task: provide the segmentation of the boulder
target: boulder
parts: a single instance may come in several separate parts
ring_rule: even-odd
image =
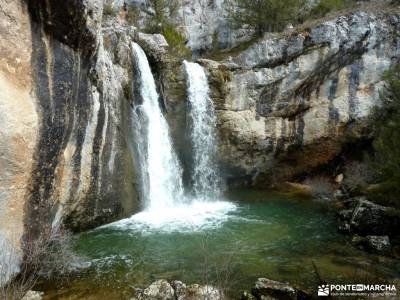
[[[139,32],[136,36],[136,39],[138,43],[144,50],[148,56],[152,59],[157,62],[161,62],[165,59],[166,53],[167,55],[169,45],[164,36],[160,34],[148,34]]]
[[[388,236],[367,236],[366,238],[367,244],[369,249],[382,254],[390,254],[391,252],[391,244]]]
[[[162,279],[154,282],[148,287],[143,291],[139,297],[139,299],[146,300],[175,300],[175,293],[173,288],[169,283],[168,281]]]
[[[23,300],[41,300],[44,298],[42,297],[44,293],[42,292],[35,291],[31,290],[29,290],[24,296],[22,299]]]
[[[398,235],[398,229],[400,225],[400,212],[394,208],[386,207],[376,204],[367,200],[359,200],[357,204],[354,209],[349,221],[350,228],[352,232],[365,236],[371,235],[374,236],[381,236],[385,235],[392,236]]]
[[[259,278],[252,289],[252,294],[258,299],[275,299],[290,300],[297,299],[297,290],[291,286],[287,283],[284,283],[264,278]]]
[[[352,244],[359,248],[372,252],[384,255],[388,255],[392,252],[390,240],[388,236],[369,236],[363,237],[358,235],[354,235],[352,238]]]
[[[180,288],[176,288],[175,293],[176,291],[176,299],[179,300],[219,300],[223,298],[222,294],[218,289],[214,287],[209,285],[205,285],[193,284],[189,286],[185,286],[184,284],[180,286],[178,287]]]

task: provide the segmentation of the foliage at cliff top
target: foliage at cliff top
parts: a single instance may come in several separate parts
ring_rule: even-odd
[[[310,12],[309,15],[310,18],[319,18],[324,16],[333,11],[339,11],[353,6],[357,3],[356,2],[352,0],[321,0],[318,4],[313,7]]]
[[[149,0],[150,5],[154,10],[154,15],[150,18],[147,19],[146,26],[145,30],[149,33],[159,33],[163,34],[167,41],[170,47],[171,52],[176,56],[181,57],[185,57],[189,56],[190,52],[186,45],[186,39],[184,35],[178,31],[175,24],[170,20],[174,20],[178,9],[179,9],[179,2],[176,0]]]
[[[384,74],[383,78],[385,82],[384,88],[381,94],[381,99],[384,110],[376,110],[374,120],[377,125],[377,134],[373,144],[374,148],[376,152],[374,165],[380,177],[380,184],[378,189],[374,192],[374,196],[378,199],[383,200],[389,204],[400,205],[398,200],[400,193],[400,63]]]
[[[305,15],[306,0],[289,0],[285,1],[279,0],[227,0],[226,3],[228,8],[231,21],[234,26],[239,28],[245,25],[255,29],[257,33],[261,35],[263,32],[281,31],[289,23],[298,23],[299,19]]]

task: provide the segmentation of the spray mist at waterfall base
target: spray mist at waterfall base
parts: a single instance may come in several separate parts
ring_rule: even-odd
[[[189,232],[210,229],[219,227],[229,218],[229,214],[236,209],[236,204],[225,201],[205,201],[202,199],[194,199],[185,204],[180,204],[169,207],[151,207],[126,219],[104,226],[117,228],[125,230],[133,229],[142,231],[144,233],[149,233],[154,230],[169,232],[177,231],[182,232]]]

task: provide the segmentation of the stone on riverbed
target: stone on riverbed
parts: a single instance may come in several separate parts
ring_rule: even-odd
[[[22,299],[23,300],[41,300],[44,298],[42,297],[44,293],[42,292],[35,291],[31,290],[29,290],[24,296]]]
[[[143,292],[138,298],[144,300],[174,300],[175,298],[175,294],[174,290],[167,280],[158,280],[154,282],[149,286]]]
[[[255,284],[252,290],[252,294],[258,299],[274,299],[293,300],[297,299],[297,290],[291,286],[287,283],[284,283],[264,278],[259,278]]]
[[[375,251],[379,253],[386,254],[390,254],[391,252],[391,246],[390,241],[388,236],[368,236],[366,237],[367,241],[367,244],[370,249]]]
[[[208,285],[205,285],[193,284],[191,285],[186,287],[185,285],[181,286],[175,290],[176,294],[176,299],[179,300],[218,300],[223,298],[222,293],[216,288],[212,286]]]
[[[358,235],[354,235],[352,239],[352,243],[356,246],[360,247],[363,249],[380,254],[385,255],[391,254],[391,245],[390,240],[388,236],[370,236],[362,237]]]
[[[219,300],[223,298],[222,293],[218,289],[214,287],[209,285],[205,285],[193,284],[188,286],[184,283],[180,281],[174,281],[170,284],[167,280],[159,280],[154,282],[142,292],[135,297],[130,300]]]

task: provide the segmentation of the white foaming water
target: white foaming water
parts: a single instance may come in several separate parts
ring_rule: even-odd
[[[219,227],[231,216],[228,214],[236,210],[236,206],[232,203],[223,201],[207,202],[199,200],[194,200],[190,203],[177,205],[173,207],[162,209],[146,210],[126,219],[107,225],[107,227],[116,228],[124,230],[132,230],[146,234],[150,234],[156,232],[162,232],[167,233],[179,231],[180,232],[190,232],[208,230]]]
[[[219,197],[221,193],[222,182],[216,157],[217,157],[216,126],[216,117],[212,101],[209,94],[209,88],[207,78],[203,68],[198,64],[184,61],[188,85],[187,89],[189,104],[189,116],[191,123],[191,136],[193,151],[193,171],[192,175],[193,191],[196,196],[207,199]]]
[[[132,44],[134,59],[138,78],[139,92],[143,103],[134,106],[133,124],[135,129],[138,148],[138,154],[142,193],[145,203],[145,208],[149,210],[170,208],[183,200],[182,170],[172,145],[167,123],[160,108],[155,82],[145,53],[137,43]]]
[[[172,145],[167,123],[160,108],[155,83],[146,55],[140,46],[134,43],[132,45],[141,104],[135,104],[133,110],[133,122],[140,173],[142,196],[145,202],[145,210],[126,219],[106,225],[108,227],[137,231],[142,233],[165,232],[189,232],[214,228],[220,226],[236,208],[234,204],[223,201],[204,201],[204,199],[213,200],[220,198],[219,187],[220,180],[217,172],[213,165],[215,146],[214,132],[215,120],[212,104],[208,94],[208,86],[204,71],[199,65],[185,62],[188,74],[192,72],[189,68],[195,73],[189,79],[189,100],[192,104],[193,131],[192,136],[194,144],[195,155],[194,188],[196,197],[192,199],[184,196],[182,180],[182,170]]]

